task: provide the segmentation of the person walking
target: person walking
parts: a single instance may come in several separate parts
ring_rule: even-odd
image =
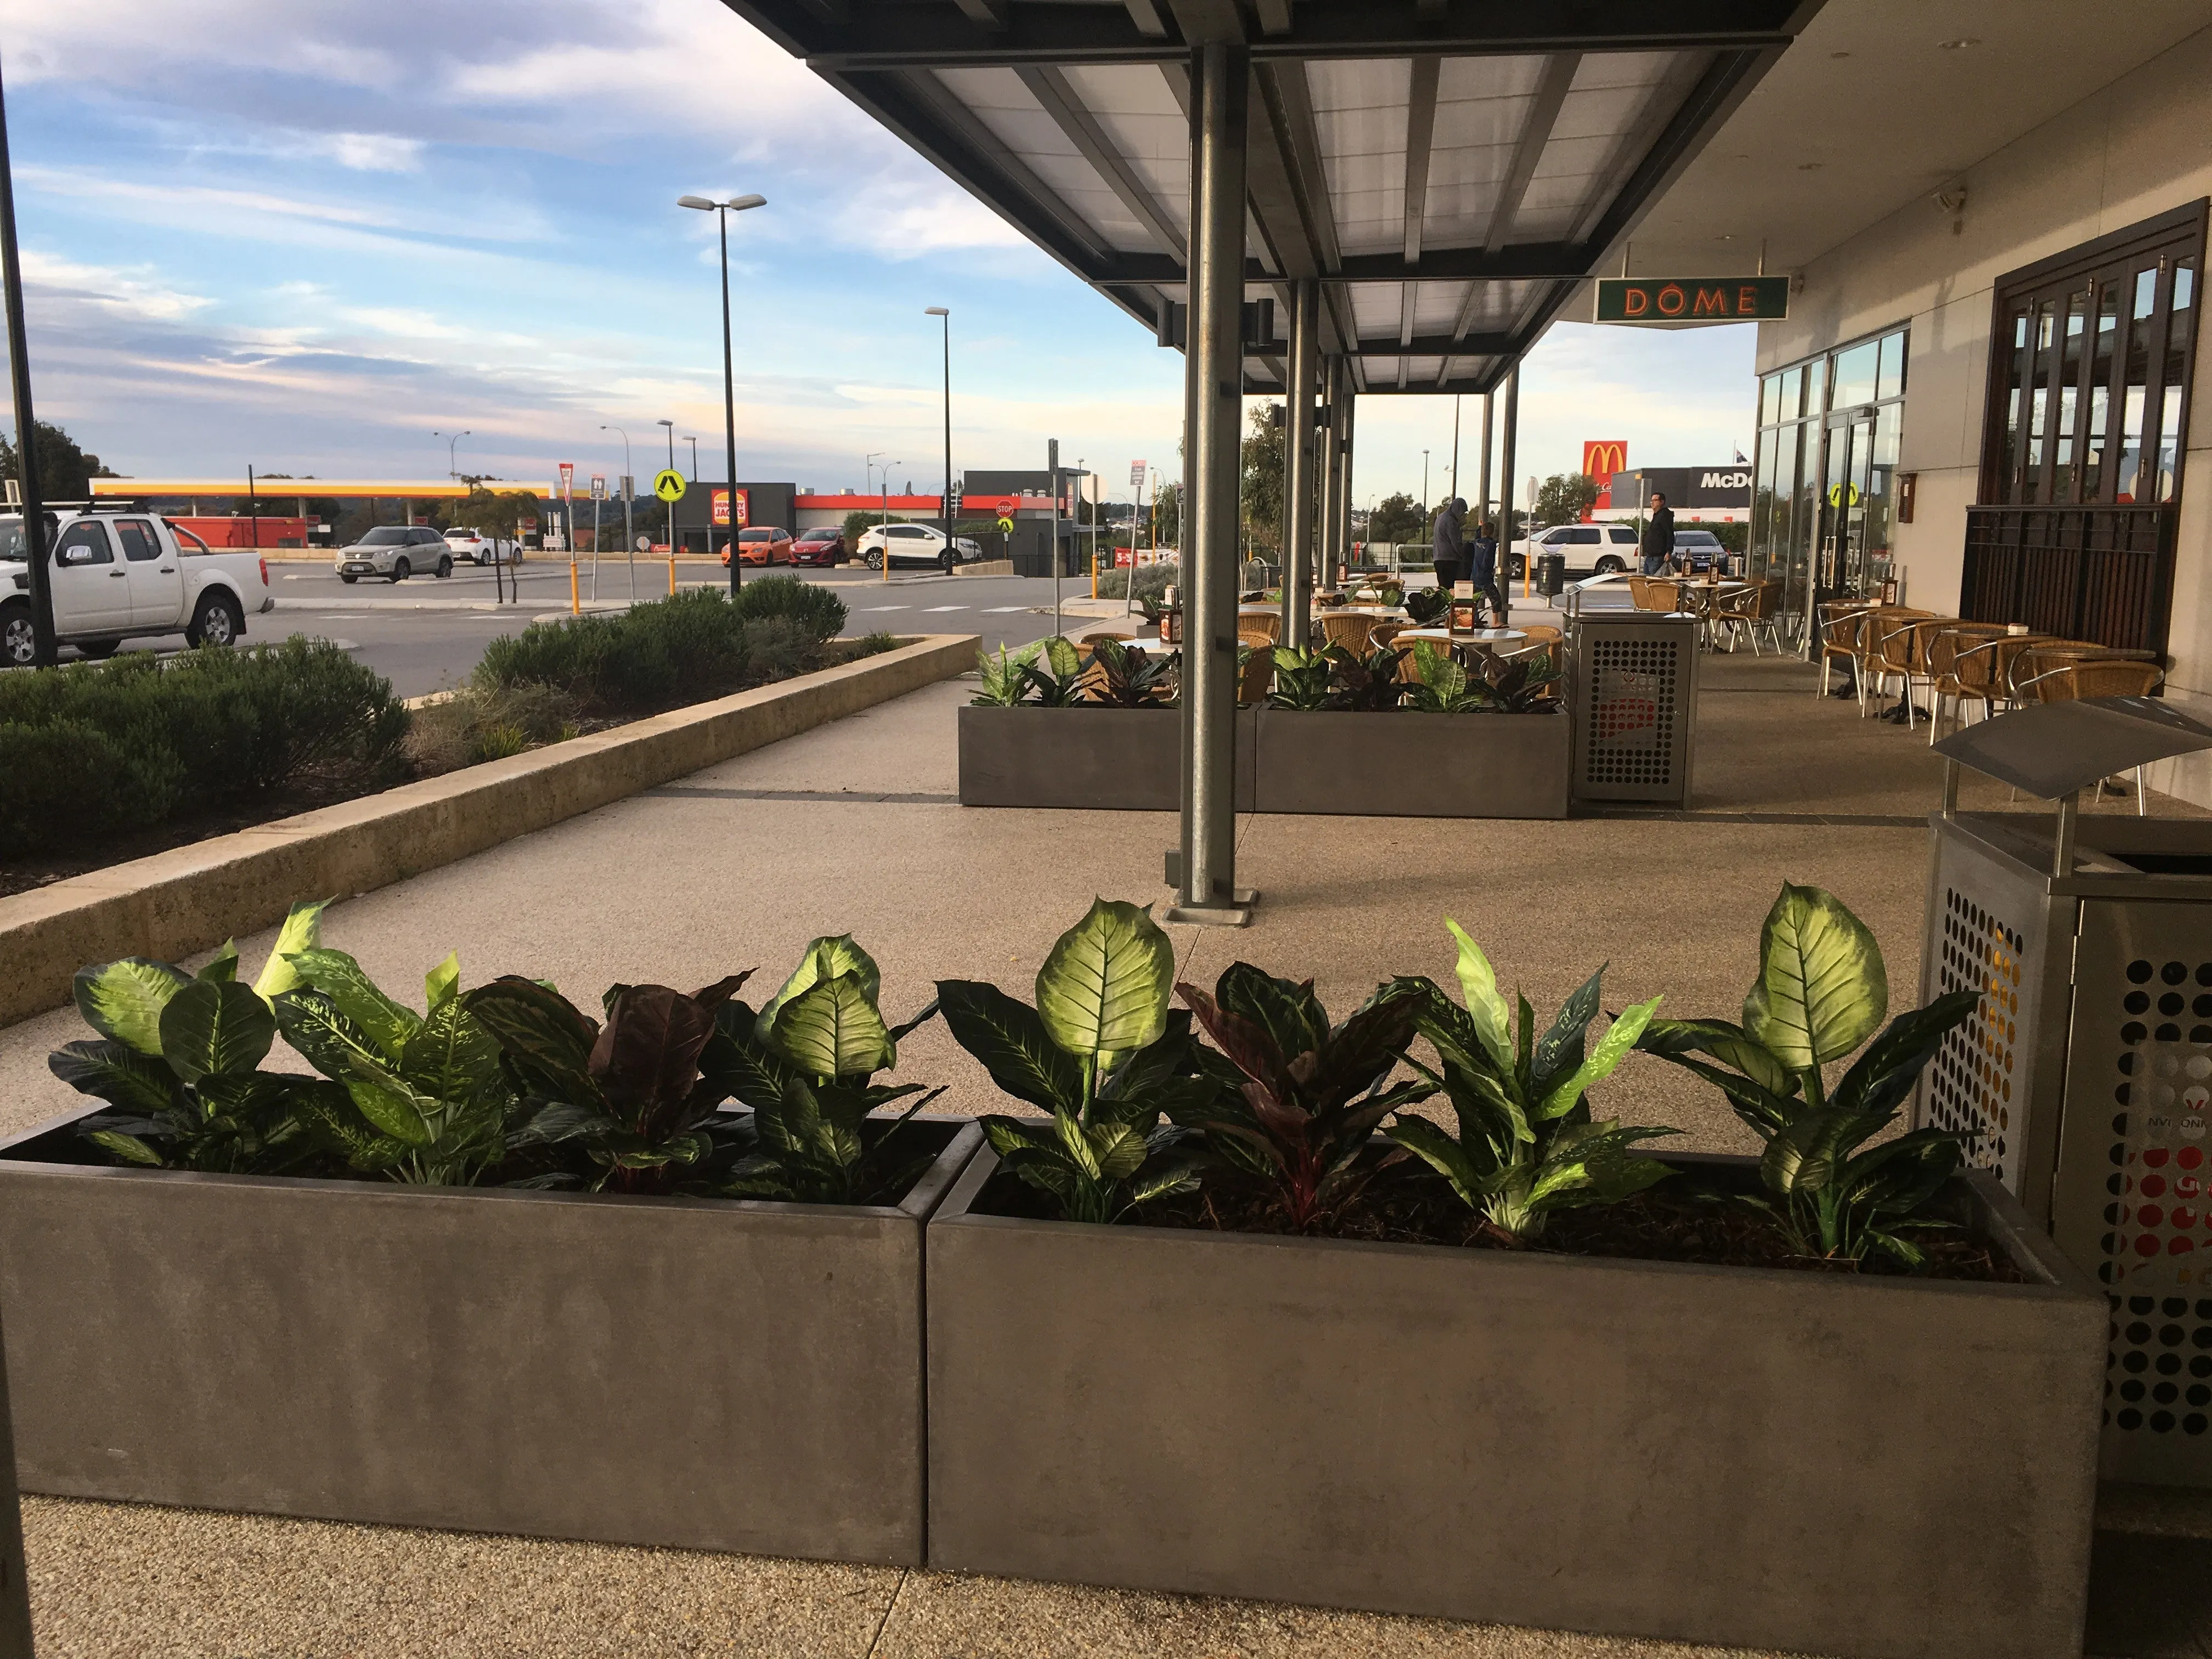
[[[1497,626],[1507,626],[1507,609],[1498,584],[1498,544],[1492,526],[1479,525],[1474,537],[1468,544],[1469,582],[1475,592],[1486,599]]]
[[[1646,576],[1666,575],[1671,565],[1674,549],[1674,518],[1663,493],[1654,491],[1649,500],[1650,511],[1641,538],[1642,574]]]
[[[1463,526],[1466,503],[1455,497],[1439,511],[1435,520],[1432,552],[1437,586],[1449,596],[1460,578],[1465,556]]]

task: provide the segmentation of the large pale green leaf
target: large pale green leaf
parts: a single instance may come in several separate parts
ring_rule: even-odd
[[[1562,1117],[1572,1110],[1588,1089],[1611,1074],[1645,1028],[1662,999],[1656,998],[1632,1007],[1613,1021],[1606,1033],[1572,1073],[1552,1090],[1537,1109],[1538,1117],[1547,1120]]]
[[[1794,1071],[1805,1072],[1850,1054],[1878,1027],[1887,1008],[1887,982],[1881,950],[1872,933],[1851,912],[1824,889],[1784,884],[1761,933],[1761,974],[1745,1003],[1745,1032]]]
[[[303,981],[325,995],[396,1064],[407,1040],[421,1024],[421,1018],[383,993],[349,954],[319,947],[293,954],[289,959]]]
[[[364,1073],[345,1080],[345,1088],[354,1105],[368,1121],[385,1134],[411,1146],[428,1146],[435,1139],[431,1120],[438,1104],[397,1078]]]
[[[459,1103],[503,1086],[498,1044],[453,997],[434,1004],[420,1028],[408,1038],[401,1057],[398,1076],[417,1091],[443,1102]]]
[[[168,1000],[191,981],[190,976],[171,964],[144,958],[131,957],[78,970],[73,980],[74,1000],[84,1018],[101,1036],[122,1042],[142,1054],[161,1055],[160,1019]]]
[[[859,973],[843,972],[811,986],[778,1010],[768,1032],[768,1042],[776,1054],[811,1076],[824,1079],[866,1075],[891,1065],[896,1056],[891,1039]]]
[[[1048,635],[1042,642],[1044,657],[1054,675],[1065,680],[1079,672],[1082,665],[1081,655],[1077,647],[1063,635]]]
[[[457,952],[449,952],[447,957],[427,974],[425,979],[426,1008],[433,1012],[458,997],[460,973]]]
[[[1052,1041],[1069,1054],[1084,1056],[1142,1049],[1164,1031],[1173,975],[1173,947],[1143,906],[1097,899],[1085,918],[1058,939],[1036,978],[1036,1012]]]
[[[293,903],[260,975],[252,987],[258,995],[272,1003],[276,996],[300,985],[298,970],[289,959],[292,955],[319,946],[319,921],[331,899]]]
[[[196,981],[178,990],[161,1010],[159,1024],[160,1052],[173,1070],[189,1084],[207,1076],[252,1071],[268,1053],[276,1034],[276,1024],[269,1006],[248,988],[232,981]]]
[[[210,981],[230,981],[236,980],[239,960],[239,955],[234,940],[226,940],[215,955],[199,971],[196,977]]]
[[[770,1032],[781,1008],[817,984],[847,973],[855,975],[870,1005],[878,1004],[880,994],[879,969],[872,958],[848,935],[821,937],[810,943],[796,968],[773,998],[762,1008],[756,1024],[756,1033],[762,1042],[771,1043]]]
[[[388,1058],[365,1032],[351,1022],[326,995],[301,986],[278,994],[274,1002],[274,1015],[289,1043],[326,1078],[341,1083],[366,1071],[373,1073],[388,1070]]]
[[[70,1042],[49,1056],[49,1068],[57,1078],[79,1091],[123,1109],[150,1115],[162,1112],[176,1103],[177,1079],[172,1069],[157,1058],[142,1054],[123,1042],[111,1041]]]
[[[94,1130],[87,1132],[86,1138],[127,1163],[152,1167],[161,1167],[163,1161],[161,1155],[146,1142],[137,1136],[112,1130]]]
[[[1468,1012],[1486,1055],[1503,1075],[1511,1077],[1515,1072],[1516,1055],[1512,1040],[1510,1010],[1498,989],[1494,970],[1476,943],[1455,921],[1447,918],[1447,927],[1459,947],[1455,971],[1461,983]]]

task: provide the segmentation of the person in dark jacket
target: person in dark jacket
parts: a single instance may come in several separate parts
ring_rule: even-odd
[[[1465,557],[1463,522],[1467,504],[1455,497],[1439,512],[1434,523],[1433,555],[1436,583],[1448,595],[1460,577]]]
[[[1642,574],[1647,576],[1666,575],[1670,567],[1674,550],[1674,518],[1663,493],[1654,491],[1649,500],[1650,511],[1641,538]]]
[[[1498,541],[1492,526],[1479,525],[1475,536],[1468,544],[1469,580],[1475,592],[1486,599],[1498,626],[1506,626],[1506,608],[1498,586]]]

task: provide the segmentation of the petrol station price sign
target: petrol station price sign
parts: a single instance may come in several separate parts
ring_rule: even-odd
[[[1615,278],[1598,280],[1595,321],[1601,323],[1719,322],[1782,319],[1787,317],[1790,280],[1787,276],[1698,278]]]

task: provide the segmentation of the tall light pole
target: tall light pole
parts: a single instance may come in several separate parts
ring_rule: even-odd
[[[42,666],[54,665],[58,657],[43,502],[36,461],[36,422],[33,416],[12,188],[12,171],[7,149],[4,107],[0,106],[0,282],[4,282],[6,325],[15,420],[20,490],[30,588],[31,663]],[[0,1620],[12,1627],[17,1602],[22,1606],[23,1652],[29,1652],[27,1594],[9,1584],[0,1597]],[[8,1565],[20,1562],[20,1542]]]
[[[635,482],[631,459],[630,444],[626,431],[620,427],[602,423],[599,429],[617,431],[623,438],[625,457],[623,483],[625,556],[629,575],[630,602],[634,606],[636,601],[634,538],[632,522],[632,501]]]
[[[695,481],[699,481],[699,468],[696,436],[687,436],[680,440],[688,442],[691,447],[692,472],[690,476]],[[712,515],[711,489],[706,491],[707,538],[708,551],[712,551]],[[732,526],[730,552],[733,563],[737,556],[737,542],[734,526]],[[731,498],[732,514],[734,511],[734,495],[732,491]]]
[[[943,322],[944,389],[944,493],[939,500],[947,552],[954,550],[950,402],[949,309],[939,306],[925,308],[925,315],[939,317]]]
[[[667,502],[669,544],[672,590],[674,562],[678,550],[676,514],[677,501]],[[668,447],[668,471],[674,471],[673,446],[675,440],[672,420],[663,416],[655,422],[666,429]],[[708,544],[711,550],[711,532]]]
[[[679,198],[678,206],[716,212],[720,233],[723,336],[725,368],[726,432],[727,448],[727,479],[730,494],[731,542],[729,565],[731,589],[734,592],[740,585],[741,560],[736,556],[734,496],[736,468],[733,378],[727,253],[727,219],[729,212],[746,210],[765,205],[764,196],[749,194],[719,202],[690,194]],[[709,513],[708,551],[712,552],[712,530]]]
[[[454,434],[447,434],[434,430],[433,436],[447,438],[449,447],[449,479],[458,478],[457,465],[454,455],[454,449],[459,438],[473,434],[470,430],[465,430]]]
[[[1424,484],[1421,504],[1424,513],[1429,512],[1430,504],[1429,495],[1430,487],[1430,450],[1426,448],[1423,449],[1424,464]]]

